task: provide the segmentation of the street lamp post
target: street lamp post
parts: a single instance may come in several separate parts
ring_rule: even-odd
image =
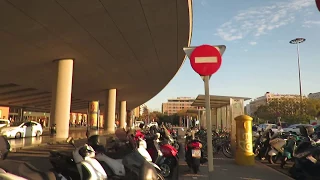
[[[299,83],[300,99],[300,109],[302,114],[302,92],[301,77],[300,62],[299,44],[305,42],[306,39],[304,38],[297,38],[292,40],[288,43],[292,44],[296,44],[297,48],[297,53],[298,67]]]

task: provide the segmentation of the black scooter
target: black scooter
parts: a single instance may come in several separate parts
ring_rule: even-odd
[[[306,180],[310,179],[315,180],[320,180],[320,176],[319,172],[320,166],[320,148],[316,143],[315,141],[310,138],[310,132],[304,127],[300,127],[300,131],[301,135],[305,137],[304,141],[300,143],[296,150],[296,152],[294,156],[294,165],[290,168],[289,172],[294,179],[298,180]]]

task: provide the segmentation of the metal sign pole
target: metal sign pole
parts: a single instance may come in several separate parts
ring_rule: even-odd
[[[200,108],[198,106],[198,122],[199,130],[201,127],[201,121]]]
[[[100,108],[97,113],[97,129],[99,132],[100,120]]]
[[[209,84],[209,80],[210,76],[204,76],[205,97],[206,118],[207,134],[207,143],[208,161],[208,175],[209,179],[213,179],[213,173],[214,169],[213,164],[213,153],[212,134],[211,115],[210,99]]]

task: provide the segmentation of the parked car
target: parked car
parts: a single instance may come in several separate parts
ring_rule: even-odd
[[[150,124],[148,124],[148,127],[154,126],[158,127],[158,123],[156,122],[150,122]]]
[[[280,131],[278,128],[279,127],[275,124],[262,124],[258,125],[257,131],[263,131],[267,129],[271,129],[272,131],[276,133]]]
[[[10,125],[10,120],[4,119],[0,119],[0,128],[7,127],[11,126]]]
[[[4,127],[0,129],[0,134],[9,138],[19,138],[26,137],[41,136],[43,132],[42,125],[34,121],[28,121],[30,122],[26,122],[22,123],[18,126]]]
[[[300,132],[300,127],[302,126],[306,127],[311,126],[313,125],[307,124],[293,124],[286,128],[283,128],[283,131],[286,132],[294,133],[298,135],[302,134]]]
[[[144,124],[144,122],[142,121],[135,121],[135,127],[139,127],[141,125],[139,124]]]

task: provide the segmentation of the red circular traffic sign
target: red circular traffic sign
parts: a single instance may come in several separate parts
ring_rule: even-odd
[[[202,45],[197,47],[193,50],[193,51],[190,56],[190,62],[193,69],[197,73],[202,76],[209,76],[217,72],[219,69],[221,65],[222,60],[221,55],[219,51],[216,47],[209,45]]]
[[[316,4],[317,7],[320,12],[320,0],[315,0]]]

